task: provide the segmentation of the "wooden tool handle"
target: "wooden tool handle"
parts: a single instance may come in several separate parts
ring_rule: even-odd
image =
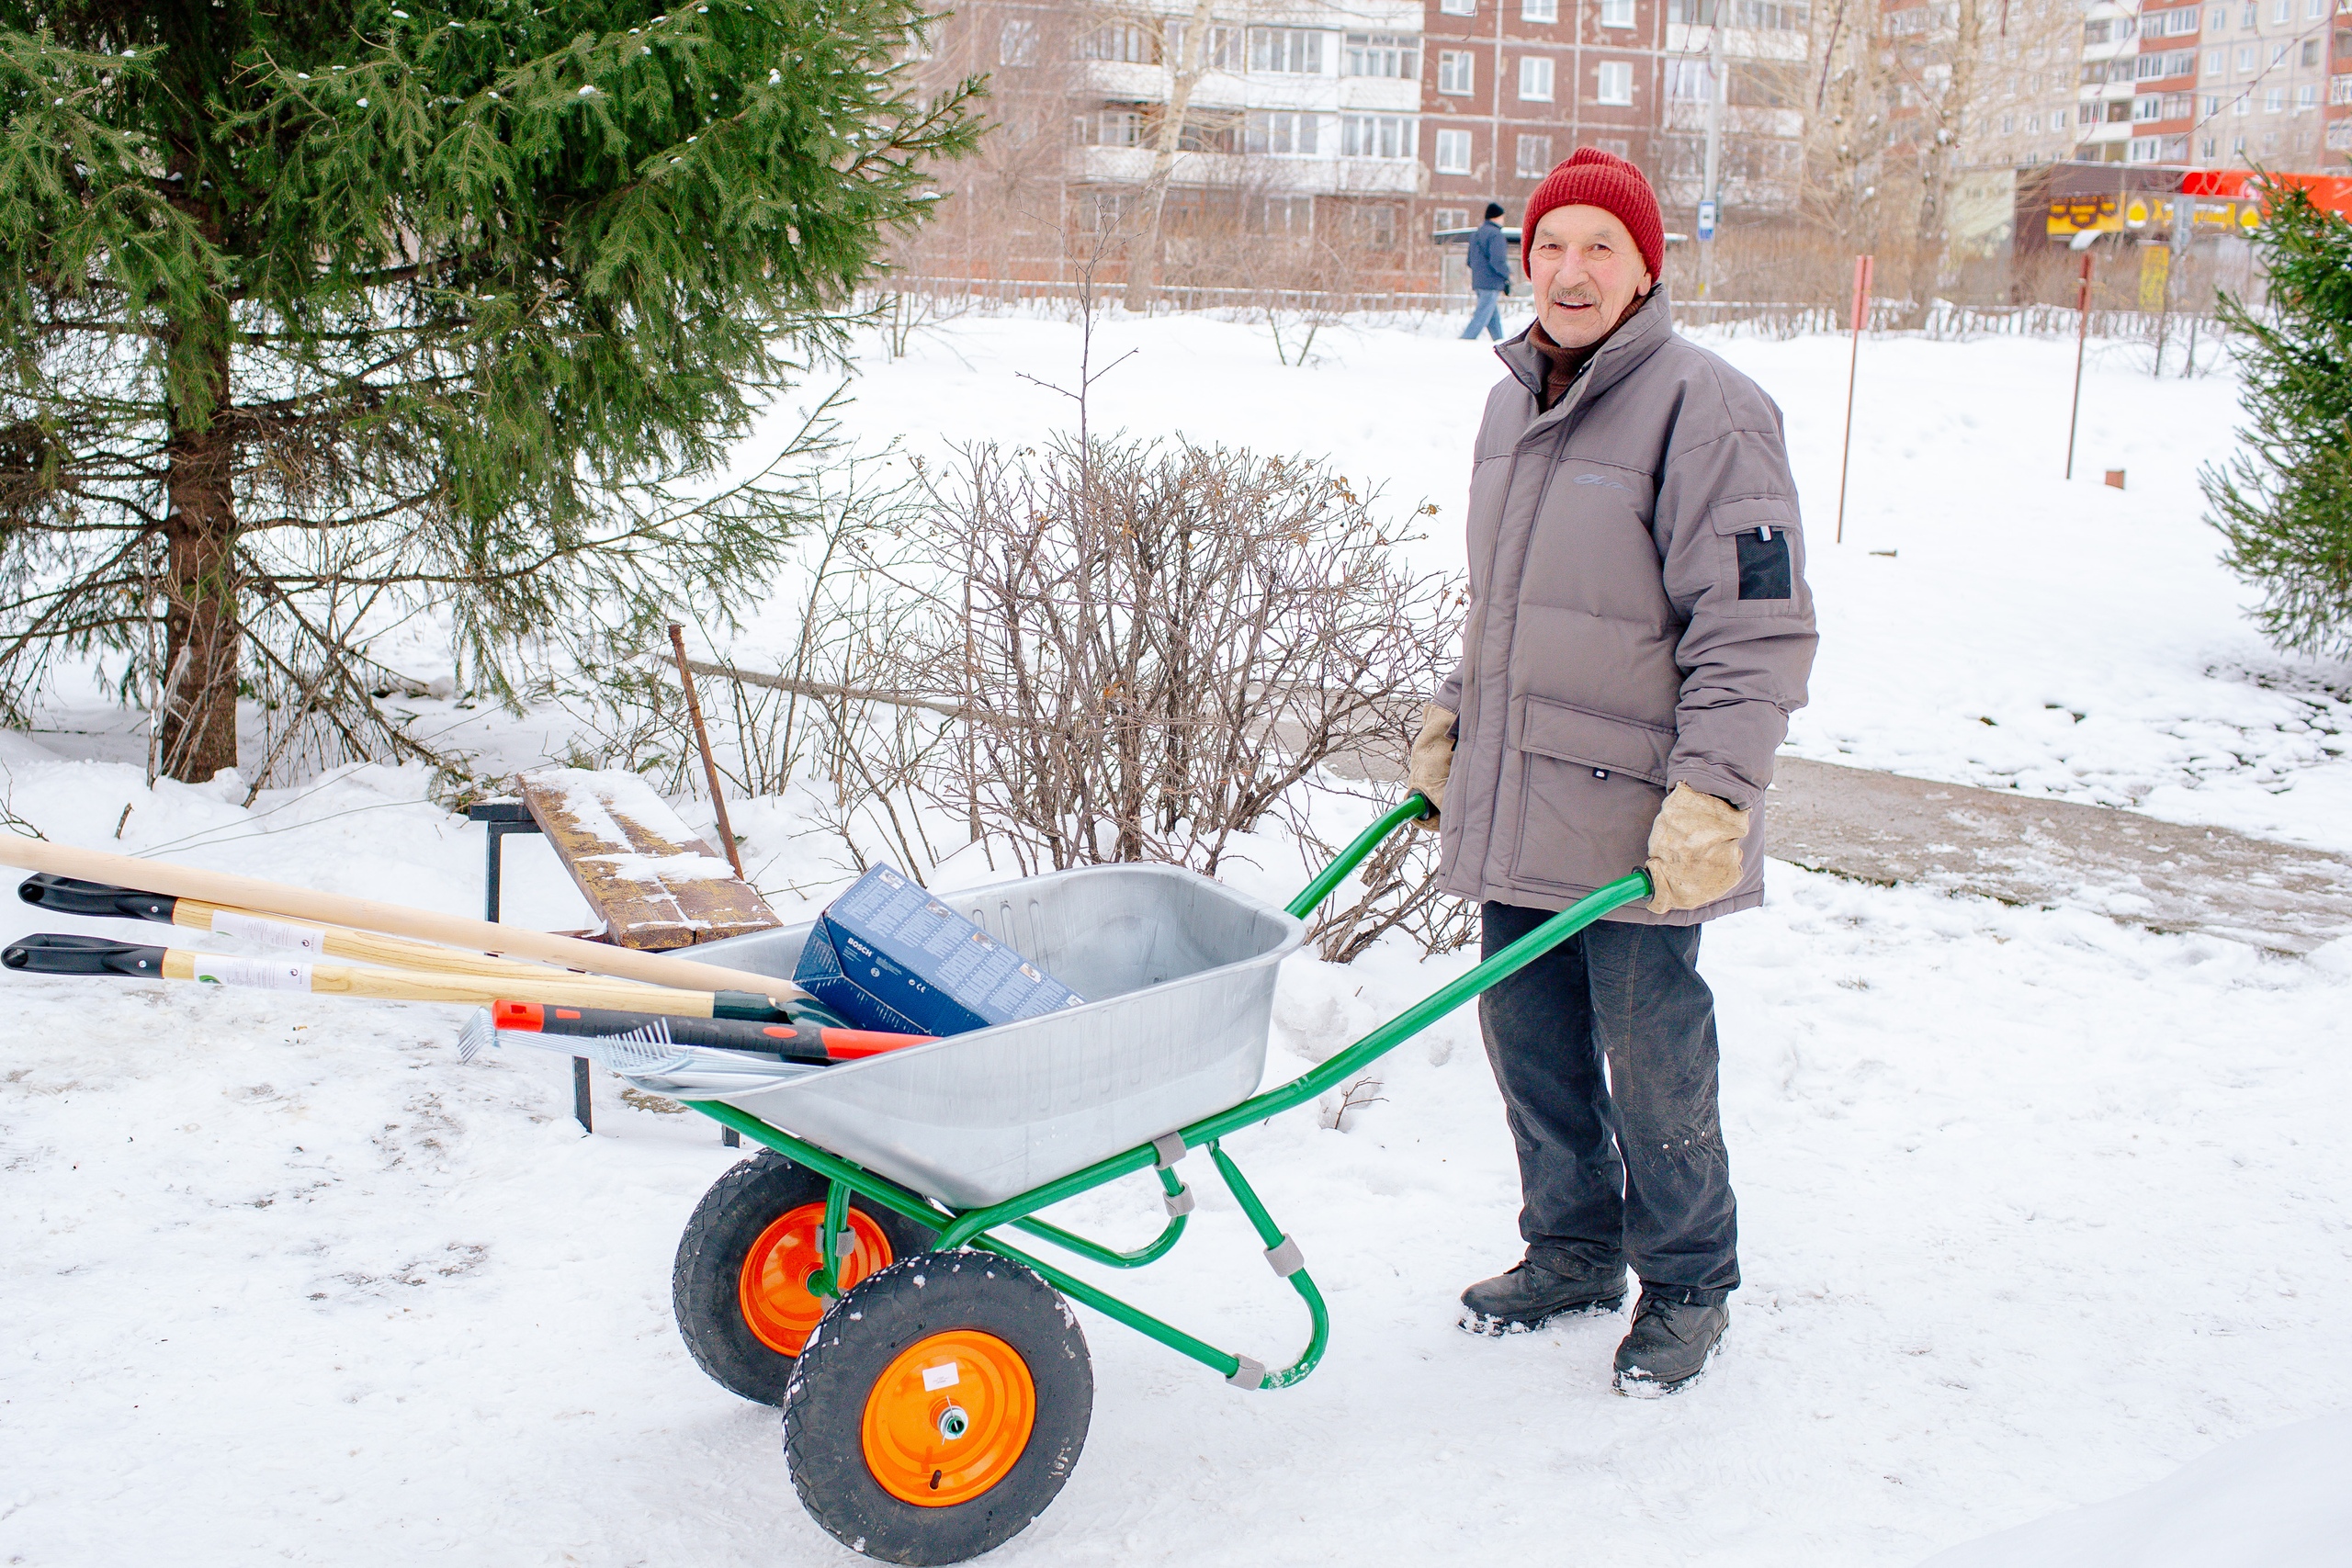
[[[596,974],[692,990],[749,990],[778,999],[801,998],[806,992],[779,977],[394,904],[342,896],[248,877],[0,833],[0,863],[209,902],[473,949],[514,953]]]
[[[223,954],[169,949],[163,957],[162,977],[178,980],[209,980],[233,987],[299,991],[358,998],[488,1005],[503,999],[527,1000],[549,1007],[617,1009],[684,1018],[710,1018],[712,995],[546,970],[537,981],[516,976],[469,976],[310,963],[294,954]]]
[[[302,922],[192,898],[176,899],[173,922],[180,927],[254,941],[262,944],[417,972],[467,975],[489,977],[517,976],[533,983],[552,975],[574,973],[536,964],[338,926]]]

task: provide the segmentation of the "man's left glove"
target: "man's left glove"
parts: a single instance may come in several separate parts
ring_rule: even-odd
[[[1727,897],[1736,888],[1744,874],[1741,847],[1749,829],[1750,813],[1679,782],[1664,801],[1650,832],[1645,869],[1652,881],[1654,896],[1647,907],[1655,913],[1702,908]]]
[[[1408,787],[1421,794],[1429,801],[1428,808],[1415,825],[1434,828],[1438,825],[1455,747],[1456,714],[1431,704],[1424,706],[1420,728],[1408,753]]]

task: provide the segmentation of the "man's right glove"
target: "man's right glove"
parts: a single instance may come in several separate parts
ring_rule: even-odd
[[[1437,825],[1455,747],[1456,714],[1430,704],[1424,708],[1419,731],[1410,749],[1408,775],[1408,790],[1419,792],[1429,801],[1429,808],[1416,825]]]
[[[1655,913],[1702,908],[1729,896],[1738,886],[1743,874],[1742,844],[1749,829],[1749,813],[1681,782],[1667,796],[1651,829],[1645,867],[1653,885],[1654,897],[1647,907]]]

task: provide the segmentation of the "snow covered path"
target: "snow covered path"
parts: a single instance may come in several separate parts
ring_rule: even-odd
[[[1614,1398],[1605,1371],[1623,1317],[1497,1343],[1453,1329],[1453,1292],[1516,1255],[1509,1146],[1470,1021],[1459,1016],[1391,1058],[1379,1102],[1341,1134],[1295,1113],[1234,1145],[1331,1296],[1337,1329],[1326,1367],[1296,1391],[1250,1396],[1089,1314],[1099,1393],[1089,1449],[1061,1502],[998,1560],[1034,1564],[1478,1561],[1538,1543],[1584,1558],[1747,1565],[1889,1563],[2145,1483],[2229,1438],[2347,1406],[2338,1304],[2352,1285],[2351,1160],[2336,1126],[2352,1075],[2340,1046],[2346,980],[2222,941],[2140,934],[2100,919],[1855,886],[1778,867],[1772,903],[1710,931],[1705,964],[1725,1006],[1727,1129],[1743,1203],[1746,1271],[1727,1351],[1702,1385],[1665,1403]],[[559,1059],[457,1066],[444,1011],[150,987],[13,980],[17,1022],[0,1095],[11,1332],[0,1358],[10,1454],[0,1554],[24,1563],[295,1562],[764,1564],[850,1562],[801,1516],[783,1470],[775,1418],[704,1382],[669,1325],[669,1256],[695,1199],[731,1159],[701,1119],[618,1107],[607,1083],[599,1135],[577,1134]],[[1296,1304],[1268,1278],[1229,1201],[1203,1185],[1204,1222],[1170,1263],[1129,1280],[1147,1305],[1270,1360],[1296,1344]],[[1377,954],[1345,972],[1300,960],[1286,973],[1273,1074],[1327,1052],[1442,976]],[[1158,1207],[1140,1182],[1070,1207],[1081,1224],[1140,1236]]]

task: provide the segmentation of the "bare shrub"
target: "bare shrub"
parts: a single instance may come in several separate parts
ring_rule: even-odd
[[[1325,464],[1216,446],[1113,439],[1028,448],[969,447],[956,470],[929,479],[931,581],[900,576],[933,603],[928,634],[904,642],[903,682],[955,680],[967,739],[954,777],[928,774],[942,801],[1012,847],[1023,871],[1145,859],[1185,864],[1207,874],[1301,782],[1334,759],[1393,746],[1398,714],[1424,694],[1459,632],[1459,604],[1445,582],[1402,568],[1394,553],[1401,530]]]

